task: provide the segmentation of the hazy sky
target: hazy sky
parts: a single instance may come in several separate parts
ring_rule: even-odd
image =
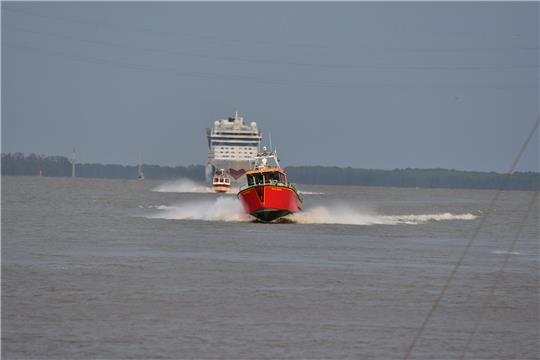
[[[411,167],[506,171],[539,114],[539,2],[352,3],[208,3],[166,2],[16,3],[2,2],[2,151],[63,155],[69,155],[75,146],[81,162],[136,164],[140,152],[146,163],[174,165],[205,164],[207,158],[206,127],[237,110],[250,122],[257,121],[265,135],[270,134],[284,165],[330,165],[386,169]],[[538,171],[538,133],[518,169]]]

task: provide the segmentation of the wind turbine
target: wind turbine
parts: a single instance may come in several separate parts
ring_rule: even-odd
[[[74,147],[73,149],[72,156],[70,160],[69,160],[72,165],[72,178],[75,178],[76,176],[76,152]]]

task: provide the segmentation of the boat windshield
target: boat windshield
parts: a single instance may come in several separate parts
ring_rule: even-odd
[[[283,173],[275,171],[277,172],[268,172],[252,174],[246,175],[247,179],[248,186],[268,184],[273,185],[287,185],[287,181],[286,177]]]

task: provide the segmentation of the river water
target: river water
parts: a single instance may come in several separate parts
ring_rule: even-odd
[[[410,359],[458,359],[481,314],[482,320],[466,351],[466,359],[539,359],[539,279],[538,202],[527,216],[527,205],[534,193],[514,191],[502,193],[492,213],[485,211],[496,192],[484,190],[410,189],[359,187],[299,186],[303,193],[305,212],[275,224],[254,223],[242,210],[234,195],[211,194],[204,186],[186,180],[173,182],[24,177],[2,177],[2,356],[11,359],[402,359],[484,215],[486,220],[412,350]],[[525,224],[484,312],[483,307],[523,219]]]

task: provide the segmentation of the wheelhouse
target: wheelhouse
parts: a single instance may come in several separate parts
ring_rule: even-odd
[[[214,177],[213,182],[215,184],[230,184],[230,179],[225,177]]]
[[[280,169],[271,169],[273,170],[256,171],[246,172],[247,186],[266,185],[277,185],[288,186],[287,175]]]

